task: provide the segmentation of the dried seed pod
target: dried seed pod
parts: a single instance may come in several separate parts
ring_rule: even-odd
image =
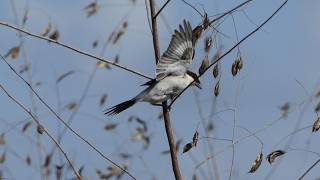
[[[237,65],[237,61],[236,61],[232,64],[231,71],[232,75],[235,76],[237,75],[238,71]]]
[[[276,158],[285,154],[286,152],[282,150],[277,150],[272,152],[266,157],[266,158],[269,163],[272,164]]]
[[[202,75],[208,67],[209,65],[209,63],[208,56],[204,56],[206,57],[204,58],[201,65],[199,69],[199,75]]]
[[[217,97],[220,93],[220,81],[218,81],[215,86],[214,91],[214,95]]]
[[[26,160],[27,165],[31,165],[32,162],[30,156],[28,156],[27,155]]]
[[[94,40],[92,43],[92,47],[95,48],[98,46],[99,42],[98,40]]]
[[[89,17],[97,13],[100,7],[96,1],[95,1],[91,3],[84,8],[85,12],[86,10],[87,17]]]
[[[107,94],[103,94],[100,99],[99,102],[99,106],[103,106],[105,103],[107,99]]]
[[[32,122],[33,121],[28,121],[30,122],[25,123],[23,126],[21,131],[24,133],[24,131],[25,133],[27,129],[31,126]]]
[[[3,164],[5,162],[6,158],[6,152],[2,152],[4,153],[0,156],[0,164]]]
[[[237,65],[239,72],[243,67],[243,61],[241,55],[238,60]]]
[[[58,30],[56,30],[50,34],[49,37],[50,39],[54,40],[58,40],[58,39],[60,35]]]
[[[5,143],[5,136],[4,138],[5,134],[3,132],[0,136],[0,145],[4,145]]]
[[[43,36],[47,36],[50,32],[52,28],[51,22],[50,24],[49,22],[48,27],[47,25],[41,34]]]
[[[257,156],[255,160],[252,164],[250,169],[248,173],[253,173],[260,167],[263,157],[263,155],[261,151]]]
[[[106,131],[110,131],[116,128],[117,126],[117,124],[115,123],[109,123],[111,124],[106,124],[104,128]]]
[[[192,32],[192,41],[194,45],[201,36],[203,30],[202,25],[199,25],[195,27]]]
[[[216,78],[217,78],[219,74],[219,68],[218,64],[216,64],[213,69],[212,73],[215,79]]]
[[[206,30],[210,24],[210,21],[208,17],[207,13],[204,14],[203,23],[203,29]]]
[[[122,31],[120,31],[116,34],[114,39],[112,43],[112,44],[116,44],[119,40],[124,34],[124,31],[120,30]]]
[[[210,36],[208,37],[206,37],[205,42],[205,52],[207,52],[208,53],[211,48],[212,44],[212,37]]]
[[[66,105],[67,109],[71,111],[75,109],[77,107],[77,103],[73,102],[70,102],[70,103]]]
[[[39,134],[43,134],[43,133],[45,130],[43,126],[39,124],[37,127],[37,131]]]
[[[320,118],[318,117],[316,121],[314,123],[312,128],[312,132],[317,132],[320,128]]]
[[[193,136],[192,143],[192,144],[195,148],[199,139],[199,135],[198,131],[196,131]]]
[[[189,151],[191,148],[192,150],[193,144],[194,143],[188,143],[184,146],[183,151],[183,153],[185,153]]]
[[[45,160],[43,166],[44,168],[48,168],[50,166],[52,158],[52,154],[48,154],[45,158]]]
[[[288,102],[286,102],[282,107],[281,105],[280,109],[282,112],[282,117],[284,117],[284,118],[288,116],[289,111],[290,107],[290,103]]]
[[[69,71],[61,75],[57,78],[56,83],[58,83],[67,77],[71,75],[76,71],[72,70],[70,71]]]

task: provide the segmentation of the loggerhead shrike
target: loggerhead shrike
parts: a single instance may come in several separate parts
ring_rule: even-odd
[[[198,76],[194,73],[188,70],[188,66],[191,64],[194,54],[194,47],[195,45],[193,40],[192,29],[190,23],[184,20],[183,25],[179,25],[179,32],[177,29],[172,36],[169,46],[165,52],[164,52],[156,66],[156,78],[149,81],[142,85],[149,86],[136,96],[130,100],[121,103],[117,105],[105,110],[105,115],[114,115],[118,114],[123,111],[132,106],[136,103],[141,101],[148,102],[154,105],[158,105],[163,102],[169,99],[173,99],[175,97],[185,88],[191,83],[201,89],[200,82]]]

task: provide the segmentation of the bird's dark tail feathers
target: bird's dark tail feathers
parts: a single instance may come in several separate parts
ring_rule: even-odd
[[[104,114],[109,116],[114,115],[116,115],[129,108],[134,105],[137,101],[136,99],[132,99],[127,101],[126,101],[119,104],[110,108],[106,109]]]

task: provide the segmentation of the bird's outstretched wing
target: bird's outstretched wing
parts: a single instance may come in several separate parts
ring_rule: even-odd
[[[179,31],[175,30],[174,34],[172,36],[169,46],[165,52],[164,52],[156,66],[156,80],[160,80],[169,75],[178,75],[186,73],[188,66],[190,65],[193,58],[194,52],[194,44],[192,40],[192,28],[189,22],[185,20],[183,22],[183,26],[179,24]]]

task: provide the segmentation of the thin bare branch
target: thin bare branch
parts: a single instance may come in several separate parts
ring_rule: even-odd
[[[299,180],[301,180],[315,167],[320,161],[320,159],[319,159],[309,167],[299,178]]]
[[[171,0],[167,0],[166,2],[159,10],[155,15],[155,17],[154,15],[152,19],[156,19],[157,17],[168,4]]]
[[[257,32],[258,31],[268,22],[284,7],[289,0],[285,0],[278,9],[277,9],[262,23],[255,29],[248,34],[232,47],[226,52],[223,54],[217,59],[213,62],[205,69],[203,74],[199,75],[199,77],[200,77],[207,72],[208,68],[209,69],[230,53],[242,43]],[[179,98],[181,94],[191,86],[194,82],[192,82],[183,90],[182,90],[180,94],[176,96],[176,97],[171,103],[169,106],[170,109],[172,105],[178,98]]]
[[[172,167],[175,177],[176,180],[182,180],[177,157],[176,146],[171,125],[170,115],[169,110],[167,105],[167,101],[166,101],[162,103],[163,115],[165,126],[168,142],[169,143],[171,159]],[[149,0],[150,9],[151,13],[152,32],[154,49],[156,62],[157,63],[160,57],[160,51],[158,37],[157,28],[157,24],[155,16],[155,1],[153,0]]]
[[[109,162],[120,169],[128,175],[133,179],[137,179],[134,176],[122,167],[109,158],[105,155],[98,149],[86,139],[83,137],[77,132],[66,122],[45,102],[39,95],[24,78],[19,74],[16,71],[6,60],[1,54],[0,57],[16,75],[27,85],[41,102],[41,103],[45,105],[46,109],[47,107],[51,113],[68,129],[74,134],[88,145],[102,157]]]
[[[148,79],[152,79],[152,78],[139,72],[124,66],[117,63],[110,61],[112,60],[107,60],[103,58],[98,57],[92,54],[79,49],[73,47],[64,43],[45,37],[30,32],[23,29],[10,24],[2,21],[0,21],[0,25],[10,28],[28,35],[39,39],[45,40],[63,47],[67,49],[71,50],[78,53],[92,58],[97,60],[114,66],[124,70],[140,76]]]
[[[82,178],[78,172],[75,168],[71,161],[61,146],[54,138],[48,130],[44,127],[43,126],[37,118],[22,104],[16,99],[0,84],[0,89],[13,101],[21,108],[27,113],[29,114],[29,115],[34,121],[38,126],[38,127],[42,127],[43,132],[54,142],[61,152],[69,164],[72,169],[74,173],[77,177],[80,180],[82,180]]]

